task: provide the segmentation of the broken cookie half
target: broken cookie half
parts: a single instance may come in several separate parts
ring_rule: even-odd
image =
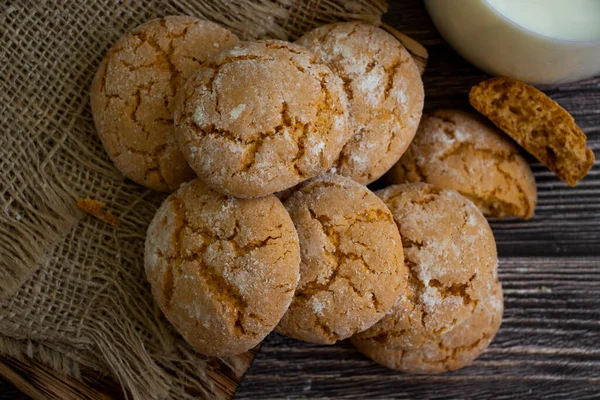
[[[497,77],[482,82],[472,88],[469,97],[472,106],[510,136],[520,145],[545,165],[570,186],[576,185],[588,172],[594,164],[594,154],[586,144],[587,137],[577,125],[570,114],[541,91],[523,82],[504,77]]]

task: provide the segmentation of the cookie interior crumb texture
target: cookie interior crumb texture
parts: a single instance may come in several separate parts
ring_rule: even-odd
[[[401,234],[406,265],[409,271],[408,288],[400,294],[395,305],[387,315],[370,329],[357,335],[357,339],[375,341],[386,347],[395,347],[404,349],[417,348],[453,329],[471,316],[479,303],[490,293],[497,281],[497,266],[498,262],[494,237],[486,219],[473,203],[457,192],[422,183],[390,186],[376,193],[390,209]]]
[[[173,139],[173,99],[179,87],[199,66],[201,62],[238,41],[232,33],[217,24],[187,16],[174,16],[152,20],[136,28],[119,39],[105,56],[93,80],[90,93],[92,113],[97,131],[109,156],[123,175],[149,188],[162,191],[174,191],[182,182],[194,178],[194,173],[188,165]]]
[[[404,372],[433,374],[456,370],[469,365],[489,346],[500,327],[504,308],[501,284],[497,282],[487,296],[478,303],[472,315],[453,329],[437,337],[426,341],[418,348],[387,348],[376,341],[353,338],[352,342],[358,350],[376,362],[389,368]]]
[[[244,198],[259,197],[286,189],[326,171],[330,168],[349,138],[347,100],[340,79],[325,65],[316,61],[314,54],[300,46],[286,42],[268,40],[256,42],[244,42],[221,53],[202,66],[196,75],[188,81],[176,108],[177,137],[186,158],[194,170],[211,187],[224,193]]]
[[[576,124],[572,116],[555,102],[538,89],[519,81],[503,77],[497,77],[482,82],[472,88],[469,97],[471,105],[514,139],[518,143],[569,185],[573,186],[586,175],[594,163],[594,155],[591,149],[586,146],[587,137]]]
[[[409,53],[392,35],[373,25],[350,22],[322,26],[307,33],[296,42],[314,51],[319,60],[327,63],[342,79],[350,102],[352,137],[345,146],[335,165],[335,171],[364,184],[371,183],[383,175],[402,155],[415,135],[424,104],[424,90],[419,70]]]
[[[299,235],[301,254],[300,281],[289,309],[277,327],[278,332],[298,339],[315,343],[332,344],[370,327],[385,315],[407,284],[407,271],[403,262],[402,242],[392,216],[382,201],[365,187],[348,178],[337,175],[325,175],[306,183],[285,202]]]
[[[198,179],[182,185],[179,190],[169,196],[159,209],[149,227],[145,247],[145,269],[155,300],[167,318],[190,345],[202,354],[220,356],[239,354],[256,346],[276,326],[291,302],[299,277],[300,253],[297,234],[289,216],[282,204],[276,197],[270,196],[259,199],[238,199],[225,196],[210,189]]]
[[[532,218],[537,201],[537,192],[534,178],[529,166],[510,139],[479,115],[452,110],[438,110],[423,117],[414,140],[400,160],[386,175],[386,180],[391,183],[427,182],[440,187],[455,190],[473,201],[485,215],[498,218],[509,217]]]

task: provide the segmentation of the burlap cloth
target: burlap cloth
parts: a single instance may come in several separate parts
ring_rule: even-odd
[[[40,1],[0,1],[0,73],[0,353],[36,359],[57,370],[78,377],[82,366],[116,377],[133,399],[190,398],[194,393],[209,397],[214,391],[205,375],[212,364],[223,363],[236,370],[234,359],[213,360],[194,353],[171,328],[154,304],[143,273],[143,246],[147,225],[164,197],[123,179],[108,158],[95,132],[90,113],[88,92],[91,80],[105,52],[126,31],[157,16],[185,14],[210,19],[228,27],[243,39],[269,37],[291,40],[312,27],[333,21],[359,19],[377,23],[386,6],[384,0],[333,1],[253,0],[229,1],[191,0],[154,1],[82,0]],[[118,218],[118,228],[86,215],[74,206],[78,197],[89,197],[103,201]]]

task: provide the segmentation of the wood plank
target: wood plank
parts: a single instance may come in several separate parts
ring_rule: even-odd
[[[573,396],[580,398],[592,398],[600,393],[600,260],[583,257],[545,258],[525,258],[507,257],[502,259],[499,271],[505,294],[505,311],[503,324],[499,333],[488,350],[468,369],[436,376],[426,376],[398,373],[378,366],[356,351],[346,342],[333,346],[322,346],[305,343],[274,334],[269,337],[237,393],[242,398],[259,398],[266,393],[272,394],[271,398],[290,398],[327,396],[349,398],[433,398],[518,398],[519,394],[527,394],[532,398],[540,398],[552,392],[558,399]]]

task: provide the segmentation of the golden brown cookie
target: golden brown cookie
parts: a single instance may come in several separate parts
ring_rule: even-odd
[[[345,146],[335,166],[335,171],[364,184],[371,183],[383,175],[402,155],[414,137],[422,113],[424,97],[423,85],[418,67],[404,47],[393,36],[376,26],[354,22],[324,25],[307,33],[296,42],[314,51],[320,61],[326,62],[342,79],[350,102],[352,128],[352,137]]]
[[[194,173],[188,165],[173,139],[172,100],[178,88],[199,66],[204,60],[238,41],[236,37],[226,29],[214,23],[185,16],[173,16],[153,20],[140,26],[123,36],[106,54],[92,82],[90,97],[92,113],[97,131],[109,156],[124,175],[134,181],[149,188],[162,191],[173,191],[183,182],[194,177]]]
[[[208,185],[221,192],[245,198],[258,197],[281,191],[322,173],[330,168],[348,138],[347,119],[347,102],[340,79],[326,66],[316,61],[314,55],[303,47],[282,41],[260,41],[241,43],[221,53],[203,65],[195,76],[188,81],[178,103],[175,117],[180,145],[189,164]]]
[[[231,198],[212,191],[198,178],[183,185],[166,199],[157,212],[148,230],[145,248],[145,269],[154,297],[164,314],[189,344],[202,354],[223,356],[241,353],[257,345],[277,324],[289,306],[299,278],[300,253],[297,234],[290,218],[280,201],[273,196],[250,200]]]
[[[558,104],[536,88],[511,78],[497,77],[482,82],[472,88],[469,97],[471,105],[495,124],[569,185],[573,186],[586,175],[594,163],[594,153],[586,145],[587,137],[576,124],[572,116]]]
[[[478,115],[452,110],[438,110],[423,117],[414,140],[399,161],[386,175],[386,180],[393,184],[400,183],[425,182],[441,187],[457,191],[474,202],[485,215],[498,218],[509,217],[532,218],[537,200],[535,180],[529,166],[513,143],[492,125]]]
[[[297,339],[315,343],[332,344],[368,328],[384,316],[406,285],[406,269],[404,265],[401,239],[391,214],[382,201],[365,187],[348,178],[337,175],[324,175],[306,183],[285,202],[299,235],[301,252],[300,281],[295,293],[293,302],[277,327],[278,332]]]
[[[433,374],[456,370],[469,365],[488,347],[501,325],[503,310],[503,300],[501,284],[497,283],[490,294],[478,303],[472,315],[452,330],[427,341],[417,348],[386,348],[376,341],[351,338],[352,342],[358,350],[376,362],[389,368],[404,372]]]
[[[473,203],[455,191],[440,188],[423,183],[390,186],[376,193],[390,209],[401,234],[404,249],[405,263],[409,270],[409,287],[401,293],[391,311],[373,327],[357,335],[358,340],[374,340],[385,346],[405,349],[417,348],[451,330],[471,317],[478,303],[486,299],[497,281],[497,255],[494,237],[486,219]]]

